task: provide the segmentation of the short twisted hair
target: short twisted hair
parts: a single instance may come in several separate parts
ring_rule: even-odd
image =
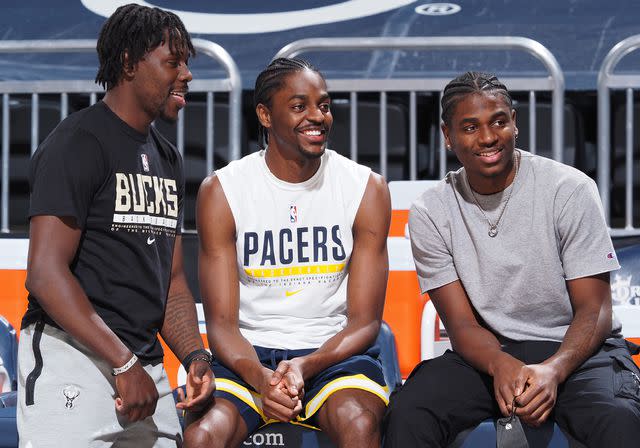
[[[125,60],[125,52],[128,56],[128,63],[132,66],[139,62],[145,55],[163,43],[166,38],[171,52],[181,58],[185,56],[195,56],[195,51],[188,33],[179,17],[173,13],[157,8],[152,8],[135,4],[129,4],[120,7],[109,17],[102,27],[97,44],[97,51],[100,65],[95,80],[99,84],[109,90],[118,85],[123,75]]]
[[[324,77],[321,72],[306,60],[298,58],[279,58],[272,61],[258,76],[256,80],[254,92],[254,110],[260,103],[271,108],[271,101],[273,94],[284,86],[284,79],[289,75],[293,73],[308,70],[315,72],[324,80]],[[268,143],[268,132],[258,121],[258,144],[260,148],[264,149]]]
[[[443,92],[441,101],[442,111],[441,119],[446,125],[450,125],[450,121],[454,112],[455,107],[462,98],[470,94],[484,92],[491,92],[503,96],[510,109],[512,106],[512,99],[505,85],[501,83],[495,75],[481,72],[468,72],[457,77],[448,83]]]

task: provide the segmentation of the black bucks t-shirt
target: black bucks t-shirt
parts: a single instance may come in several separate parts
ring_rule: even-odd
[[[156,362],[162,359],[162,348],[156,336],[162,325],[170,278],[174,240],[181,227],[184,186],[181,158],[177,150],[152,127],[148,135],[141,134],[122,121],[102,101],[93,106],[69,116],[44,141],[33,156],[30,172],[31,198],[29,216],[46,215],[74,217],[82,232],[80,243],[71,268],[98,314],[128,347],[146,362]],[[22,327],[41,319],[55,325],[38,304],[38,298],[30,295],[28,309],[22,321]]]

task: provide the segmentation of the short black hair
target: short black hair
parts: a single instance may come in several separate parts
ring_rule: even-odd
[[[102,27],[97,44],[97,51],[100,65],[94,81],[109,90],[118,85],[122,77],[124,68],[124,56],[126,51],[129,64],[134,65],[140,61],[145,55],[163,43],[168,37],[168,44],[171,52],[181,58],[185,56],[195,56],[195,50],[185,26],[176,14],[158,8],[154,8],[133,4],[128,4],[118,8],[107,20]]]
[[[512,99],[505,85],[501,83],[495,75],[489,73],[469,71],[463,74],[450,81],[444,89],[441,101],[442,111],[441,117],[443,122],[449,126],[456,104],[464,97],[470,94],[489,91],[503,96],[507,104],[512,108]]]
[[[323,80],[325,79],[321,72],[309,62],[300,58],[279,58],[272,61],[257,77],[254,90],[254,111],[260,103],[270,108],[272,95],[283,87],[285,78],[292,73],[307,70],[315,71]],[[260,148],[264,149],[268,143],[268,134],[266,130],[258,120],[258,144]]]

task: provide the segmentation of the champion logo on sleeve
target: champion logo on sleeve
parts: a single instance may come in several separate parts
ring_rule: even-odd
[[[615,254],[612,252],[608,252],[606,258],[609,259],[615,259]]]

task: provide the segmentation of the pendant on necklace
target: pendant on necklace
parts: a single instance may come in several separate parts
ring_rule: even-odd
[[[488,234],[490,237],[494,237],[496,236],[498,232],[497,227],[496,225],[490,225],[489,229]]]

